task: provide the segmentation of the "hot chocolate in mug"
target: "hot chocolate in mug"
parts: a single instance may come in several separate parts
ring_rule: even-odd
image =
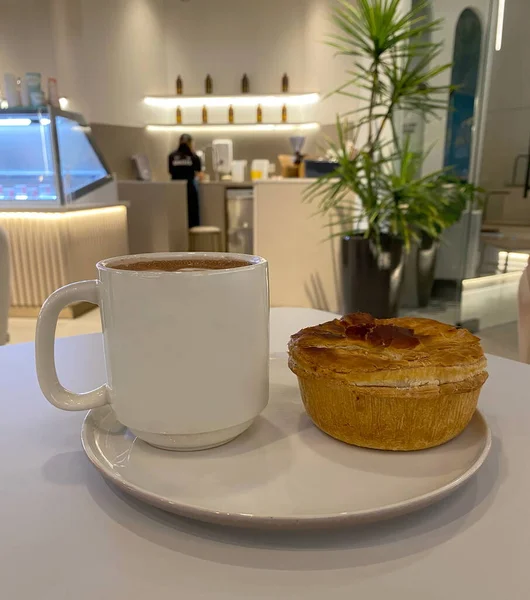
[[[67,410],[85,410],[111,404],[119,421],[141,439],[157,447],[175,450],[192,450],[212,447],[228,442],[246,430],[268,404],[269,317],[268,267],[265,259],[256,256],[216,253],[160,253],[111,258],[97,263],[98,279],[69,284],[53,293],[44,303],[38,319],[36,337],[36,359],[38,380],[43,394],[56,407]],[[97,389],[81,394],[66,390],[58,380],[54,354],[55,330],[59,313],[66,306],[81,300],[100,305],[102,322],[107,382]]]

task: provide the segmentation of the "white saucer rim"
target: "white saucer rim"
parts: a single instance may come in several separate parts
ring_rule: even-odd
[[[82,447],[89,460],[102,475],[121,489],[142,501],[183,517],[209,522],[241,527],[264,528],[305,528],[366,523],[409,513],[418,510],[446,497],[471,479],[484,463],[492,447],[492,433],[487,421],[481,411],[477,409],[473,417],[478,416],[485,431],[483,448],[480,454],[469,468],[453,480],[438,488],[411,498],[376,508],[370,508],[361,510],[317,515],[262,516],[253,514],[218,511],[196,505],[176,502],[125,480],[117,473],[111,469],[105,468],[104,462],[98,459],[87,438],[87,431],[94,412],[102,410],[102,408],[89,410],[83,422],[81,434]],[[271,354],[271,358],[286,357],[285,353]]]
[[[86,428],[83,424],[82,440],[83,450],[90,461],[101,474],[126,492],[145,502],[184,517],[210,522],[215,522],[233,525],[245,525],[257,527],[274,523],[279,527],[300,526],[318,526],[319,524],[334,525],[381,520],[395,515],[413,512],[447,496],[467,482],[478,471],[485,461],[491,449],[492,443],[491,431],[482,413],[477,409],[476,413],[486,430],[486,440],[482,452],[469,469],[454,480],[439,488],[418,496],[382,507],[349,512],[333,513],[315,516],[305,515],[277,516],[264,517],[251,514],[216,511],[203,507],[182,503],[177,503],[124,480],[119,474],[105,468],[93,452],[85,436]],[[88,413],[85,422],[91,417]]]

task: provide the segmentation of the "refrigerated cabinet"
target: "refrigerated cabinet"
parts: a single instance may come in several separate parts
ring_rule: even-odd
[[[14,109],[0,110],[0,224],[8,233],[11,251],[11,314],[33,316],[49,294],[59,287],[72,281],[93,278],[96,274],[95,263],[102,258],[128,253],[126,207],[118,203],[116,183],[104,159],[93,141],[90,128],[81,115],[46,106],[38,109]],[[81,312],[75,308],[66,312],[71,315]]]
[[[227,188],[226,193],[227,233],[227,247],[229,252],[248,254],[253,254],[253,218],[254,192],[252,187],[247,188]]]
[[[117,203],[117,196],[115,183],[108,167],[93,141],[90,129],[81,115],[61,110],[50,106],[31,110],[0,110],[0,207],[10,208],[16,206],[38,208],[51,208],[77,203],[90,204]]]

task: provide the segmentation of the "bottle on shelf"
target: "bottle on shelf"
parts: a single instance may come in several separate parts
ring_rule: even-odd
[[[228,122],[231,124],[235,123],[234,122],[234,110],[232,105],[229,106],[228,117]]]
[[[203,124],[207,124],[208,122],[208,117],[207,108],[205,104],[202,109],[202,122]]]
[[[246,73],[244,73],[244,74],[241,81],[241,92],[244,94],[249,93],[249,79]]]
[[[182,114],[181,107],[179,106],[177,106],[176,113],[176,123],[178,124],[182,124]]]
[[[183,83],[182,79],[180,75],[179,74],[176,80],[176,94],[178,95],[182,95],[183,93]]]
[[[16,83],[16,90],[18,102],[17,106],[23,106],[22,101],[21,88],[22,80],[21,78],[17,78]]]
[[[212,94],[213,92],[213,81],[210,75],[208,74],[205,80],[205,93],[208,94]]]
[[[48,91],[48,103],[56,107],[60,107],[58,88],[57,83],[57,79],[55,78],[48,77],[47,85]]]
[[[284,93],[288,93],[289,91],[289,79],[287,74],[285,72],[282,78],[282,92]]]
[[[285,103],[282,108],[281,118],[281,122],[283,123],[287,123],[287,117],[288,119],[287,110],[287,106]]]
[[[262,118],[263,114],[262,113],[262,109],[261,104],[258,104],[257,109],[257,123],[262,123]]]

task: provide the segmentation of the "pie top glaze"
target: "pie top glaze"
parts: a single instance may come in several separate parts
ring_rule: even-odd
[[[303,329],[292,336],[289,345],[289,365],[298,376],[330,378],[349,384],[359,386],[409,387],[455,383],[484,374],[485,379],[486,360],[479,339],[466,330],[428,319],[409,317],[390,319],[376,319],[365,313],[355,313],[316,326]]]

